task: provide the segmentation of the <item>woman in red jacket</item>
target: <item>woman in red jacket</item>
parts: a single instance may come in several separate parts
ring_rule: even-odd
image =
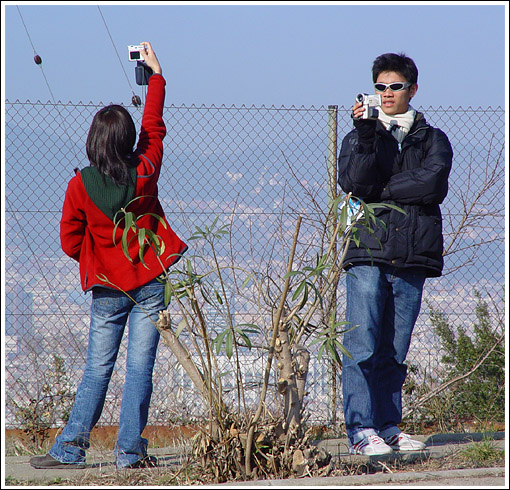
[[[147,456],[147,440],[140,436],[146,425],[152,389],[152,373],[160,335],[155,326],[159,311],[164,309],[164,285],[158,278],[164,270],[177,261],[187,248],[169,226],[159,201],[157,184],[162,164],[163,142],[166,132],[162,116],[165,94],[165,82],[158,59],[149,43],[142,43],[145,47],[143,54],[146,64],[152,69],[138,143],[135,150],[136,132],[132,118],[126,109],[118,105],[106,106],[95,115],[88,135],[86,147],[90,164],[70,180],[64,201],[60,232],[62,250],[79,262],[81,282],[84,291],[92,291],[91,318],[86,366],[69,420],[47,455],[31,458],[31,465],[37,468],[85,468],[85,452],[89,447],[89,434],[100,417],[125,327],[129,319],[129,328],[126,373],[121,406],[119,429],[115,450],[117,468],[126,468],[153,465],[154,459]],[[164,243],[164,249],[160,257],[151,247],[144,247],[143,263],[139,257],[138,239],[129,241],[129,260],[125,255],[121,244],[122,226],[118,227],[113,241],[114,216],[122,207],[140,217],[137,223],[139,227],[152,230]],[[154,213],[163,219],[158,219],[146,213]]]

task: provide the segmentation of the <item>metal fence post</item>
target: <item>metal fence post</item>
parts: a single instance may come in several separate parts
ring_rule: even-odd
[[[327,159],[328,171],[328,203],[330,208],[337,195],[337,130],[338,110],[338,106],[334,105],[328,105],[328,155]],[[335,225],[331,222],[330,230],[334,229]]]
[[[336,251],[336,237],[332,236],[336,227],[336,216],[331,212],[333,203],[337,196],[337,134],[338,112],[338,106],[334,105],[328,105],[328,149],[327,162],[328,184],[328,209],[331,211],[328,217],[329,223],[329,238],[334,240],[334,251]],[[334,360],[331,360],[331,402],[330,425],[336,426],[337,386],[336,382],[337,378],[337,367]],[[330,327],[336,323],[337,305],[337,282],[331,291],[330,300],[330,316],[329,314]]]

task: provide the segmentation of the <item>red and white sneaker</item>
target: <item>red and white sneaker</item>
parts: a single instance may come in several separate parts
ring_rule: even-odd
[[[385,435],[382,431],[381,435],[385,443],[395,451],[419,451],[425,449],[426,445],[422,442],[417,440],[412,439],[410,435],[403,432],[394,433],[389,435]]]
[[[391,447],[385,443],[383,439],[374,433],[372,434],[362,435],[360,440],[349,447],[349,453],[352,454],[372,456],[373,455],[382,455],[392,453],[393,451]]]

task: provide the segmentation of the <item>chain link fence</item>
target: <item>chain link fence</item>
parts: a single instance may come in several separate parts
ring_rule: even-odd
[[[164,163],[158,190],[167,218],[176,232],[191,246],[188,254],[199,268],[208,266],[207,252],[198,242],[187,240],[197,228],[210,225],[216,218],[231,229],[230,237],[216,245],[221,265],[237,265],[247,270],[264,270],[281,285],[290,243],[298,215],[304,216],[298,247],[299,261],[314,257],[324,237],[323,219],[329,205],[328,160],[331,168],[331,152],[351,128],[350,109],[336,106],[313,108],[169,106],[163,111],[167,127]],[[76,168],[87,167],[85,143],[90,121],[103,104],[75,104],[5,101],[5,287],[6,427],[18,427],[21,412],[47,398],[51,390],[72,394],[79,382],[84,368],[88,334],[90,297],[80,290],[78,264],[61,252],[59,238],[59,220],[66,187]],[[454,159],[448,196],[443,206],[446,253],[444,277],[427,280],[422,311],[418,320],[407,362],[435,371],[442,357],[429,318],[429,308],[439,309],[470,332],[475,307],[474,288],[499,309],[503,303],[504,267],[504,113],[503,109],[421,108],[430,123],[442,129],[452,141]],[[168,348],[161,344],[154,374],[154,387],[149,424],[158,425],[191,421],[204,413],[201,401]],[[319,363],[313,354],[308,380],[310,422],[324,425],[342,418],[336,376],[324,358]],[[122,347],[99,425],[117,425],[125,366],[125,346]],[[242,355],[247,399],[254,399],[262,378],[263,350],[255,349]],[[230,298],[235,322],[266,321],[233,286]],[[222,328],[221,312],[208,310],[209,321]],[[338,291],[339,318],[343,315],[343,282]],[[130,108],[138,128],[143,108]],[[54,413],[54,424],[61,423],[62,413]],[[268,403],[278,403],[275,389]],[[227,276],[227,281],[237,281],[243,278]]]

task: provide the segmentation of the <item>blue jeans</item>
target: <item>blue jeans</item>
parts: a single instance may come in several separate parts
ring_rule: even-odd
[[[396,426],[402,421],[402,405],[401,394],[408,368],[404,363],[409,347],[414,326],[420,310],[425,272],[415,269],[399,269],[381,264],[373,265],[362,265],[351,266],[346,277],[347,295],[346,320],[352,324],[347,327],[358,326],[351,331],[344,334],[343,344],[354,359],[343,355],[342,386],[346,431],[352,443],[353,437],[357,432],[372,429],[379,431]]]
[[[128,466],[147,455],[147,439],[140,437],[146,425],[152,389],[152,374],[160,335],[154,324],[158,319],[158,312],[164,309],[164,286],[155,279],[145,285],[128,292],[137,305],[123,293],[119,291],[100,287],[93,288],[93,293],[87,359],[83,377],[77,391],[73,408],[66,426],[49,451],[50,455],[61,462],[74,463],[83,463],[85,459],[85,451],[90,447],[89,440],[90,432],[97,422],[102,412],[108,387],[117,357],[126,324],[129,318],[129,326],[125,382],[123,388],[118,435],[115,450],[117,468]]]

